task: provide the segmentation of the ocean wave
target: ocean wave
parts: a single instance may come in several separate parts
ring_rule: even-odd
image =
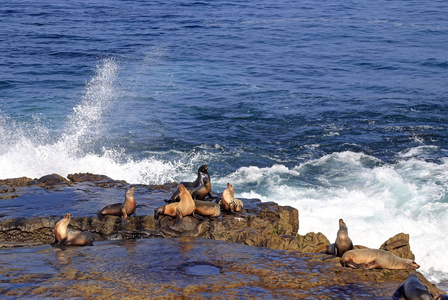
[[[448,279],[448,264],[443,245],[448,226],[445,221],[448,217],[448,160],[441,163],[433,163],[413,158],[399,161],[394,164],[385,164],[373,157],[364,154],[347,151],[330,154],[318,159],[312,160],[292,168],[280,165],[264,168],[252,167],[243,167],[225,177],[214,181],[221,185],[228,181],[234,185],[236,196],[244,198],[258,198],[264,201],[274,201],[282,205],[288,205],[299,209],[300,228],[299,233],[304,234],[311,231],[324,233],[332,242],[335,238],[338,228],[338,219],[342,217],[349,227],[350,235],[355,244],[377,248],[390,237],[401,232],[410,234],[410,244],[423,273],[434,281]]]

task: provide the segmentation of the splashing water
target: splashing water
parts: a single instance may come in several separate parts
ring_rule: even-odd
[[[333,243],[338,229],[338,219],[343,218],[349,229],[350,236],[355,244],[378,248],[390,237],[401,232],[410,234],[410,244],[423,273],[435,282],[448,279],[448,261],[445,253],[448,212],[448,159],[439,164],[414,159],[401,160],[394,164],[385,164],[371,156],[346,151],[327,155],[319,159],[309,161],[293,168],[288,168],[282,165],[276,165],[267,168],[243,167],[231,174],[214,181],[223,187],[226,182],[231,182],[235,186],[236,196],[244,198],[259,198],[265,201],[274,201],[282,205],[288,205],[299,209],[300,234],[311,232],[323,232]]]

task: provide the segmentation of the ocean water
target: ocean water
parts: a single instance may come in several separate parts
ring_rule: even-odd
[[[339,218],[344,218],[354,244],[378,247],[391,236],[401,232],[409,233],[411,246],[423,274],[436,283],[448,279],[447,233],[448,229],[448,55],[448,1],[394,1],[215,1],[6,1],[0,7],[0,178],[27,176],[34,178],[53,173],[64,176],[78,172],[98,173],[133,183],[157,184],[194,178],[198,165],[209,164],[214,192],[223,192],[227,182],[233,183],[238,197],[253,197],[299,208],[300,234],[322,231],[330,240],[335,240]]]

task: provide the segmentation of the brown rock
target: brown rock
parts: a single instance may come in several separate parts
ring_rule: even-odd
[[[57,174],[52,174],[50,175],[46,175],[38,179],[37,182],[40,185],[54,185],[62,183],[68,183],[68,180],[61,176]]]
[[[109,177],[104,175],[100,175],[89,173],[76,173],[74,174],[70,174],[66,177],[72,182],[91,182],[95,183],[95,185],[99,187],[106,188],[114,187],[118,185],[127,185],[126,181],[122,180],[114,180]]]
[[[25,187],[29,186],[29,182],[33,180],[32,179],[27,177],[19,177],[21,178],[16,178],[0,180],[0,186],[6,185],[12,187]]]
[[[413,259],[414,261],[415,257],[410,248],[409,239],[409,234],[400,233],[392,237],[382,244],[380,248],[381,249],[389,251],[398,256],[404,258]]]
[[[310,232],[303,236],[299,235],[297,239],[298,241],[298,245],[299,251],[307,253],[319,253],[325,251],[327,246],[331,244],[325,235],[319,232],[318,233]]]

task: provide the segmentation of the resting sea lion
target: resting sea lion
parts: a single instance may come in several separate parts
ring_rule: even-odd
[[[210,182],[211,182],[210,177],[208,170],[208,166],[206,165],[201,165],[198,170],[198,174],[196,180],[192,182],[180,182],[180,184],[184,185],[187,189],[192,190],[202,185],[203,184],[203,180],[205,176],[208,176]],[[166,199],[165,202],[171,203],[180,201],[180,188],[178,188],[167,201]],[[211,198],[210,191],[209,193],[209,194]]]
[[[223,191],[222,195],[221,206],[223,210],[232,212],[237,211],[237,212],[242,210],[243,208],[243,202],[240,200],[235,198],[234,195],[234,187],[229,183],[227,183],[227,188]]]
[[[208,176],[207,176],[203,178],[203,185],[202,185],[198,187],[193,190],[189,190],[194,200],[204,200],[206,196],[210,194],[211,188],[211,184],[210,180]]]
[[[71,217],[70,213],[66,213],[65,217],[56,223],[54,230],[55,235],[55,239],[58,245],[76,245],[78,246],[93,245],[93,240],[91,236],[87,233],[72,229],[68,228],[68,224],[70,223]]]
[[[432,294],[429,292],[427,287],[421,283],[416,274],[410,274],[406,280],[402,282],[395,292],[392,297],[393,300],[398,300],[403,298],[409,300],[432,300],[433,298]]]
[[[218,217],[220,214],[220,208],[219,204],[214,202],[208,201],[194,200],[195,204],[195,211],[193,212],[206,216]]]
[[[335,243],[328,246],[327,249],[327,253],[340,257],[347,251],[353,249],[353,244],[351,240],[348,235],[348,229],[346,225],[343,220],[344,219],[339,219],[339,229],[337,233],[337,237]]]
[[[106,206],[97,214],[101,217],[105,215],[110,215],[121,216],[124,222],[125,220],[126,222],[127,217],[133,214],[136,216],[135,212],[136,206],[136,204],[135,199],[133,195],[135,187],[131,187],[133,188],[128,189],[125,195],[125,199],[124,203],[118,203]]]
[[[173,225],[182,220],[183,217],[192,214],[194,215],[195,207],[195,203],[189,191],[185,188],[183,184],[180,184],[180,198],[181,198],[176,208],[176,220]]]
[[[353,249],[355,250],[350,250],[344,253],[341,259],[342,266],[346,267],[369,269],[379,268],[380,269],[416,269],[420,267],[420,266],[410,259],[401,258],[397,256],[390,252],[384,250],[378,249]]]

